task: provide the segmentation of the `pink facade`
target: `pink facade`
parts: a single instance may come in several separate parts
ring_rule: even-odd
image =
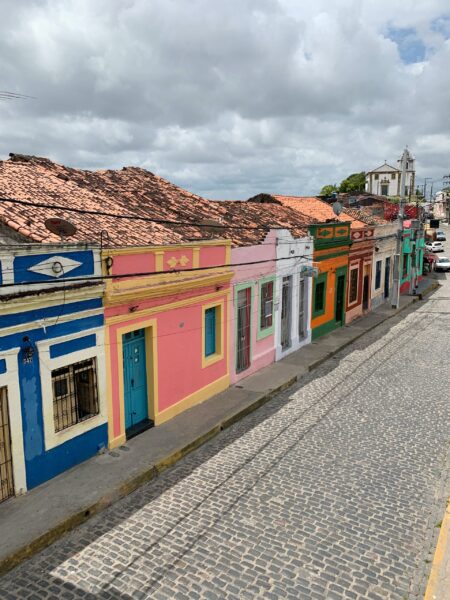
[[[272,317],[272,326],[265,330],[261,330],[261,286],[266,282],[273,281],[273,293],[275,293],[276,271],[276,231],[271,231],[262,244],[250,246],[232,248],[231,255],[233,265],[245,264],[233,267],[234,275],[232,280],[233,312],[230,322],[230,375],[232,384],[252,374],[275,361],[275,346],[274,342],[275,322],[275,313]],[[248,331],[249,338],[248,351],[248,367],[244,363],[244,368],[238,369],[243,364],[238,359],[238,354],[243,354],[238,348],[238,337],[243,335],[244,331],[239,331],[240,320],[238,316],[238,304],[239,292],[249,302],[248,313],[250,320]]]
[[[115,250],[106,250],[103,257],[110,266],[109,273],[114,274],[158,271],[158,275],[109,280],[105,296],[105,316],[109,357],[109,447],[120,445],[127,437],[134,414],[142,412],[143,420],[157,425],[173,417],[177,414],[227,388],[229,384],[228,331],[231,271],[229,267],[230,247],[228,242],[218,241],[178,246]],[[208,313],[214,317],[213,351],[205,347],[208,323]],[[145,370],[138,370],[138,360],[145,361]],[[212,270],[192,271],[200,266],[209,266]],[[170,273],[175,269],[187,272]],[[132,363],[125,363],[129,357]]]

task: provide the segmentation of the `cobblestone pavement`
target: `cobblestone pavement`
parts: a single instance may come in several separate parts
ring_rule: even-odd
[[[448,342],[450,334],[450,286],[448,282],[429,301],[375,329],[311,373],[298,384],[181,461],[162,476],[138,490],[2,578],[0,582],[0,600],[50,599],[130,600],[150,598],[156,600],[213,599],[392,599],[419,598],[423,592],[444,503],[444,473],[448,463],[450,381],[448,374]]]

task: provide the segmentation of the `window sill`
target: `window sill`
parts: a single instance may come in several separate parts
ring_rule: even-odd
[[[220,353],[215,353],[207,357],[203,357],[202,360],[202,368],[206,368],[220,361],[224,358],[224,354],[223,351]]]
[[[274,327],[273,325],[265,329],[258,329],[257,336],[257,340],[265,339],[266,338],[274,334]]]

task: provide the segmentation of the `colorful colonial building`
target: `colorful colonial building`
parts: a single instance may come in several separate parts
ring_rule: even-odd
[[[314,248],[313,259],[314,265],[318,270],[318,275],[314,278],[311,308],[311,317],[312,339],[316,338],[333,330],[345,324],[345,318],[347,291],[348,262],[351,242],[350,227],[362,227],[362,224],[345,215],[336,216],[329,204],[315,197],[297,197],[274,195],[272,199],[296,212],[299,222],[306,224],[313,239]]]
[[[306,228],[302,237],[294,238],[289,230],[278,231],[277,240],[277,278],[276,361],[281,359],[311,342],[311,307],[313,283],[313,257],[314,243]]]
[[[333,222],[315,225],[310,225],[309,230],[314,239],[314,263],[318,270],[318,275],[314,280],[314,286],[312,302],[312,316],[311,320],[312,334],[312,340],[345,325],[345,315],[348,266],[350,243],[350,223]]]
[[[221,220],[229,226],[223,233],[232,240],[233,296],[234,307],[230,331],[231,339],[230,346],[231,380],[235,382],[280,359],[309,342],[311,338],[310,318],[311,278],[313,243],[305,227],[300,224],[297,213],[277,202],[267,202],[255,200],[246,202],[231,201],[217,202]],[[238,222],[241,228],[235,226]]]
[[[372,269],[374,246],[374,228],[359,221],[353,221],[351,231],[351,242],[349,256],[349,266],[346,305],[346,323],[349,323],[356,318],[361,316],[371,310],[371,293]]]
[[[101,276],[99,248],[82,244],[29,245],[0,246],[0,464],[1,476],[0,501],[33,488],[92,456],[107,446],[107,406],[105,386],[104,327],[102,302],[103,288],[101,281],[90,279]]]
[[[387,221],[380,217],[372,214],[370,208],[361,208],[357,209],[346,209],[345,213],[352,217],[364,222],[366,225],[374,228],[374,234],[373,239],[374,243],[372,267],[371,298],[372,310],[385,302],[392,302],[393,278],[394,274],[395,258],[397,251],[398,223]]]
[[[401,251],[400,288],[400,293],[405,293],[412,292],[417,286],[423,277],[423,265],[425,246],[424,232],[419,226],[419,221],[415,220],[406,220],[403,224]]]
[[[132,247],[104,250],[102,255],[105,275],[112,276],[106,283],[105,309],[109,412],[109,445],[114,448],[124,443],[126,439],[152,425],[158,425],[227,388],[230,380],[229,361],[230,281],[233,275],[230,266],[230,241],[219,240],[175,245],[148,247]]]

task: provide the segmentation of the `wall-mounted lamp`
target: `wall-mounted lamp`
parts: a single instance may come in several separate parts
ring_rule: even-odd
[[[24,344],[22,348],[22,360],[23,364],[28,364],[32,363],[35,350],[29,337],[25,336],[23,339]]]
[[[105,259],[105,264],[107,271],[108,274],[110,274],[110,271],[113,265],[113,258],[109,256],[108,255]]]
[[[377,253],[380,249],[378,246],[375,246],[375,250]]]

